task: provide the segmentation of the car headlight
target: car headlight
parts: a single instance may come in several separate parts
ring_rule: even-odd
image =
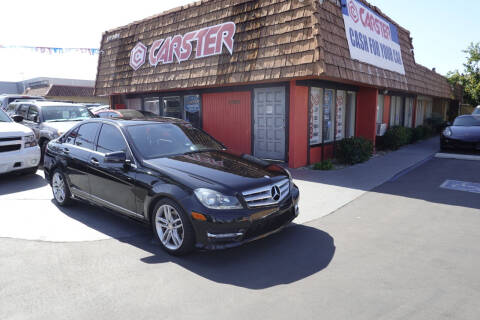
[[[232,196],[227,196],[219,192],[212,190],[204,188],[194,189],[194,192],[199,201],[206,207],[212,209],[239,209],[243,208],[237,198]]]
[[[291,191],[293,189],[293,185],[294,185],[292,176],[290,172],[288,171],[290,170],[284,169],[287,174],[289,181],[289,187]]]
[[[452,132],[450,128],[448,127],[443,131],[443,135],[447,137],[450,137],[452,134]]]
[[[35,135],[31,134],[24,137],[24,146],[25,148],[37,146],[37,141]]]

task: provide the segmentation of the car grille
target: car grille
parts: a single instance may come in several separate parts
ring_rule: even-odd
[[[8,152],[18,150],[22,147],[21,146],[20,144],[15,144],[13,145],[6,145],[0,146],[0,152]]]
[[[294,219],[295,215],[292,209],[282,214],[277,216],[257,221],[248,229],[245,235],[245,239],[250,239],[262,235],[280,228],[285,225],[289,222]]]
[[[284,179],[279,182],[267,186],[254,189],[242,192],[245,201],[250,208],[254,207],[258,207],[272,205],[278,203],[284,199],[289,193],[289,179]],[[272,189],[277,186],[280,192],[278,199],[274,199],[272,196]]]
[[[0,142],[6,142],[11,141],[22,140],[22,138],[20,137],[7,137],[3,138],[0,138]]]

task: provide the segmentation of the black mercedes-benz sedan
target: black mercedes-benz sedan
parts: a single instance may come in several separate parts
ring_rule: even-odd
[[[293,183],[289,172],[281,167],[248,155],[237,154],[228,150],[220,143],[204,132],[184,121],[170,118],[161,118],[153,120],[127,120],[95,119],[84,121],[48,144],[44,162],[45,177],[51,185],[55,202],[62,207],[76,199],[107,208],[128,216],[151,224],[154,234],[167,252],[176,255],[184,254],[195,248],[214,249],[227,248],[264,237],[280,230],[292,221],[298,214],[299,189]]]
[[[440,137],[441,150],[480,151],[480,115],[462,115],[455,119],[452,125],[446,127]]]

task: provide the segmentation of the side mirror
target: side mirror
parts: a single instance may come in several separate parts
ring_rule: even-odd
[[[447,123],[446,121],[446,126],[452,126],[452,124],[449,120]]]
[[[127,160],[126,157],[126,153],[123,151],[119,151],[115,152],[107,153],[104,158],[104,162],[107,163],[116,163],[125,164]]]
[[[39,115],[38,114],[34,116],[33,121],[36,123],[40,122],[39,121]]]
[[[23,121],[24,119],[24,117],[20,115],[14,115],[11,117],[13,121],[19,123]]]

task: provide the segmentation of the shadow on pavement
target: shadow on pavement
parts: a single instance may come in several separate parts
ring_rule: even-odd
[[[197,251],[182,257],[171,256],[162,250],[159,243],[155,242],[149,225],[138,222],[96,207],[81,203],[75,203],[72,207],[60,208],[63,213],[87,226],[112,237],[122,242],[136,247],[152,255],[141,259],[145,263],[152,264],[172,262],[190,271],[215,282],[228,284],[251,289],[261,289],[283,284],[287,284],[303,279],[320,271],[328,266],[335,253],[334,239],[327,233],[309,226],[293,224],[280,232],[263,239],[235,248],[217,251]]]
[[[29,175],[17,173],[9,173],[0,175],[0,196],[3,195],[9,194],[26,191],[39,188],[46,186],[49,183],[38,173],[34,175],[30,174]]]
[[[480,194],[476,193],[439,188],[447,180],[453,180],[477,183],[480,183],[480,161],[474,161],[450,159],[442,159],[434,158],[426,163],[398,178],[397,180],[388,182],[372,190],[374,192],[405,197],[427,201],[429,202],[476,209],[480,209]]]

